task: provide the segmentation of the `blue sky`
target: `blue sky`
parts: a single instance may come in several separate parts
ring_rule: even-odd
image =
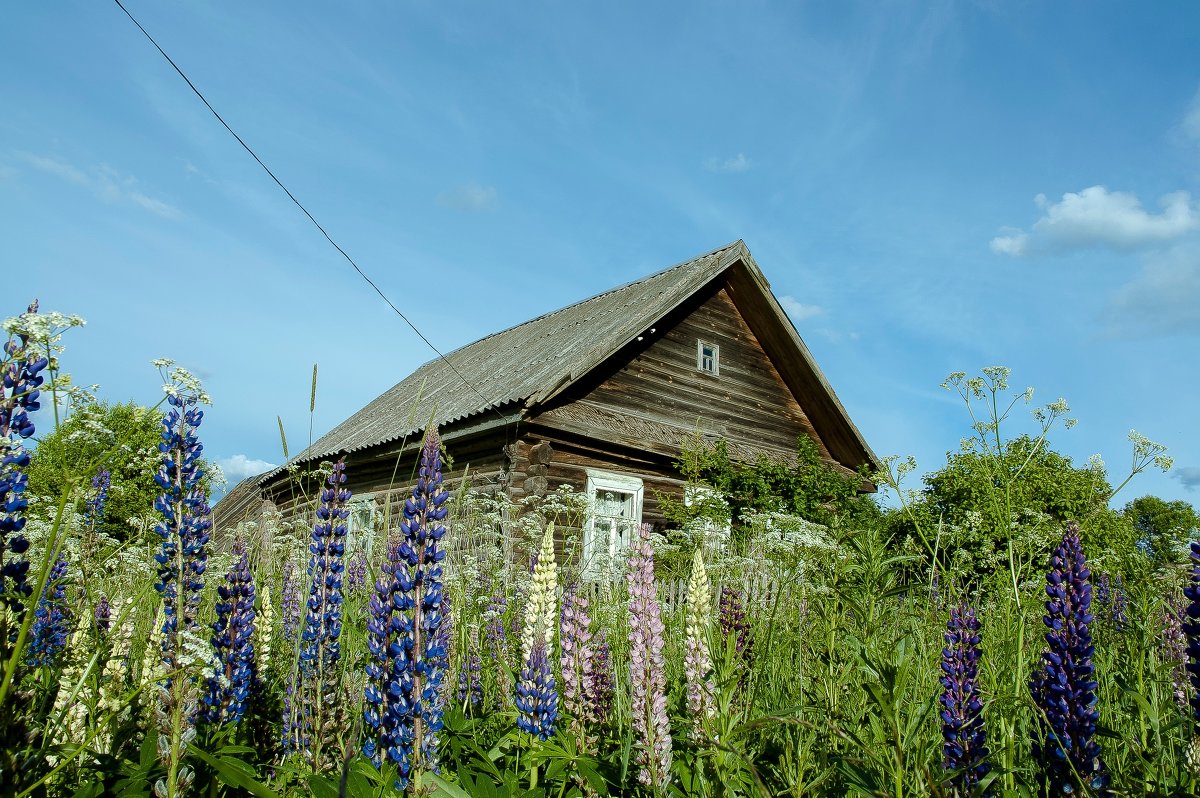
[[[916,456],[922,471],[938,467],[969,429],[958,399],[938,387],[948,373],[1002,363],[1043,402],[1066,397],[1080,423],[1051,442],[1081,463],[1098,452],[1118,482],[1128,467],[1130,428],[1168,445],[1177,462],[1171,474],[1145,474],[1122,495],[1200,499],[1200,369],[1200,7],[1190,3],[434,3],[157,3],[131,0],[126,4],[236,129],[381,287],[443,351],[735,240],[744,239],[875,452]],[[151,359],[170,356],[202,376],[215,401],[202,430],[208,453],[234,478],[282,458],[275,418],[281,415],[294,451],[308,441],[310,369],[321,367],[313,436],[323,433],[432,356],[228,135],[113,3],[65,2],[14,7],[0,31],[0,225],[6,242],[9,316],[36,295],[44,308],[81,314],[89,325],[68,335],[66,365],[80,383],[101,383],[104,398],[153,402],[160,394]]]

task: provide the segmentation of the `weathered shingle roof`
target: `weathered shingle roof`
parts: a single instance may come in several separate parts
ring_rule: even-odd
[[[527,405],[545,401],[588,372],[701,288],[748,251],[740,240],[722,248],[487,337],[427,363],[297,455],[295,461],[313,461],[397,440],[421,431],[431,419],[438,427],[506,406]]]

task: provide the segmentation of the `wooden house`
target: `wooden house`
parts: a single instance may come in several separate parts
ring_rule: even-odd
[[[738,242],[484,338],[429,362],[292,458],[301,467],[345,456],[348,485],[365,517],[382,509],[389,491],[403,490],[430,418],[453,460],[452,483],[468,469],[473,483],[508,492],[513,499],[549,492],[566,483],[586,493],[593,503],[584,538],[585,551],[620,551],[640,522],[662,524],[657,495],[682,496],[683,483],[675,465],[682,444],[696,435],[726,439],[734,456],[751,460],[761,455],[794,460],[798,435],[811,437],[825,460],[848,472],[877,462],[779,303],[744,243]],[[254,514],[265,499],[287,514],[293,501],[283,468],[242,482],[217,504],[217,528]]]

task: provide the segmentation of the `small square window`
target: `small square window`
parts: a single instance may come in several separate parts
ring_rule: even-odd
[[[697,345],[697,368],[702,371],[714,375],[719,375],[719,347],[718,345],[698,340]]]

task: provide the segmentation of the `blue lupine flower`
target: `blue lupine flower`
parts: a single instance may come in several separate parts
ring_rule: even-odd
[[[298,684],[292,710],[295,715],[292,726],[293,748],[302,749],[315,767],[322,767],[338,732],[336,728],[340,708],[337,703],[344,590],[344,561],[351,492],[344,487],[346,480],[344,460],[340,460],[334,465],[321,496],[309,547],[308,575],[310,588],[300,639]]]
[[[162,492],[154,504],[163,519],[155,528],[162,541],[161,551],[155,555],[159,580],[154,586],[162,596],[164,617],[161,648],[164,673],[171,674],[184,667],[181,635],[185,632],[195,635],[200,630],[197,616],[204,584],[211,519],[199,461],[203,448],[195,432],[204,417],[194,396],[171,392],[167,398],[170,409],[162,421],[162,439],[159,445],[162,461],[155,478]],[[193,776],[192,771],[181,765],[199,713],[198,691],[192,678],[169,677],[162,683],[155,712],[159,735],[158,753],[167,771],[167,783],[184,790]]]
[[[1191,567],[1189,583],[1184,590],[1185,597],[1189,600],[1186,610],[1187,620],[1181,625],[1187,641],[1186,653],[1188,661],[1186,667],[1192,689],[1189,701],[1193,714],[1194,733],[1200,736],[1200,542],[1194,541],[1190,543],[1190,555]]]
[[[1094,649],[1089,626],[1093,619],[1091,612],[1092,586],[1081,543],[1078,525],[1072,522],[1051,559],[1051,568],[1047,575],[1045,624],[1049,630],[1045,636],[1048,646],[1042,657],[1042,668],[1032,681],[1031,690],[1039,712],[1040,738],[1034,741],[1033,752],[1041,766],[1049,794],[1072,793],[1080,789],[1079,778],[1093,791],[1108,787],[1109,776],[1101,757],[1101,750],[1094,737],[1099,716],[1093,663]]]
[[[28,503],[24,496],[27,484],[26,470],[31,458],[22,442],[34,433],[34,425],[28,415],[40,408],[39,395],[43,378],[40,373],[48,364],[48,358],[30,353],[27,335],[19,333],[5,343],[0,368],[2,379],[0,383],[0,606],[9,605],[18,625],[24,612],[22,598],[32,595],[32,586],[28,584],[29,563],[25,557],[30,542],[21,534],[26,522],[25,513]],[[27,314],[36,314],[39,308],[36,300],[28,306]],[[8,642],[5,634],[1,647]]]
[[[443,486],[438,436],[432,432],[422,447],[417,484],[404,507],[400,541],[389,547],[388,559],[371,600],[371,617],[368,627],[368,646],[373,658],[367,668],[365,719],[369,728],[363,752],[377,764],[385,757],[398,767],[397,787],[404,788],[413,770],[436,769],[438,736],[442,726],[442,700],[440,688],[446,668],[449,625],[445,621],[441,562],[445,555],[439,544],[445,533],[448,493]]]
[[[255,586],[244,542],[240,538],[234,542],[233,553],[237,559],[225,577],[226,584],[218,586],[217,619],[213,625],[214,635],[211,642],[216,650],[220,671],[209,676],[203,714],[208,722],[222,725],[238,723],[244,715],[254,676],[254,652],[252,640],[255,628]]]
[[[460,664],[458,685],[456,699],[460,704],[476,710],[482,703],[482,661],[477,644],[473,641],[469,641],[467,654]]]
[[[943,674],[940,680],[943,690],[940,698],[943,739],[944,769],[954,772],[951,782],[960,794],[971,794],[990,767],[986,762],[988,751],[982,715],[982,703],[977,682],[980,636],[980,624],[973,609],[962,603],[952,607],[946,633],[941,666]]]
[[[546,649],[545,641],[539,638],[535,640],[529,659],[522,668],[516,688],[515,705],[518,711],[517,727],[540,740],[545,741],[554,736],[554,728],[558,712],[558,699],[557,688]]]
[[[85,502],[85,512],[84,523],[87,528],[94,530],[102,524],[105,518],[106,504],[111,483],[111,475],[107,469],[103,469],[92,478],[91,486],[94,492],[91,498]]]
[[[27,651],[27,663],[32,667],[54,665],[67,643],[70,612],[66,604],[66,590],[65,579],[68,565],[64,554],[61,549],[50,571],[43,590],[35,609],[30,641]]]

